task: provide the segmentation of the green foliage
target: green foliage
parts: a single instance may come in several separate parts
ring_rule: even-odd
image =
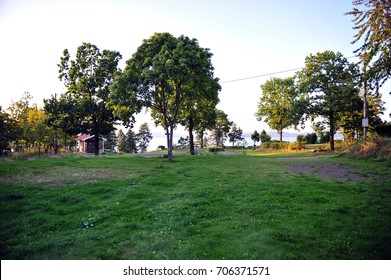
[[[3,111],[1,105],[0,107],[0,157],[2,157],[8,155],[10,151],[12,142],[17,140],[20,136],[20,130],[17,124],[16,120],[12,119],[10,115],[4,111]]]
[[[254,147],[256,146],[256,142],[258,142],[262,139],[260,139],[260,135],[257,131],[256,129],[252,134],[251,136],[251,140],[255,141],[254,142]]]
[[[315,144],[317,141],[317,137],[316,133],[307,133],[307,135],[305,137],[305,142],[308,144]]]
[[[240,141],[244,139],[242,136],[243,132],[241,128],[239,127],[234,123],[233,122],[230,132],[228,134],[228,138],[230,143],[231,141],[233,148],[235,144],[235,143]]]
[[[168,137],[168,161],[172,161],[173,136],[174,128],[188,117],[187,113],[191,113],[186,111],[194,98],[196,104],[203,104],[204,94],[215,94],[219,89],[213,76],[213,67],[211,63],[211,54],[208,49],[201,48],[196,39],[191,39],[183,35],[177,38],[168,33],[156,33],[151,37],[144,41],[130,59],[121,75],[117,76],[112,87],[111,104],[115,112],[123,121],[127,122],[134,112],[140,111],[143,106],[149,107],[156,124],[160,124],[165,130]]]
[[[386,122],[376,127],[375,130],[378,135],[382,137],[387,137],[391,138],[391,124],[390,122]]]
[[[127,148],[126,141],[126,137],[123,131],[122,130],[121,128],[118,132],[118,136],[117,145],[118,151],[123,152],[125,152]]]
[[[151,141],[153,137],[148,125],[148,123],[144,123],[140,125],[140,126],[138,134],[137,133],[136,138],[138,142],[138,147],[140,150],[140,152],[146,152],[150,142]]]
[[[137,146],[138,140],[139,140],[137,135],[135,134],[131,128],[130,127],[127,133],[126,132],[125,139],[126,147],[123,151],[128,153],[132,153],[133,154],[138,152],[138,148]]]
[[[271,136],[267,134],[265,130],[262,130],[261,134],[260,135],[261,142],[262,144],[268,142],[272,141],[271,140]]]
[[[44,100],[45,106],[45,110],[49,116],[49,124],[56,128],[60,128],[69,134],[86,133],[91,135],[95,135],[95,152],[97,156],[99,152],[99,137],[109,133],[114,130],[114,124],[117,119],[113,114],[113,110],[107,106],[110,92],[109,87],[113,82],[114,78],[118,71],[117,66],[121,56],[119,52],[106,50],[100,51],[96,46],[89,43],[84,43],[77,48],[76,59],[72,61],[68,50],[65,49],[59,65],[59,79],[63,81],[67,91],[61,95],[58,100],[56,94],[48,100]]]
[[[226,150],[222,147],[216,146],[212,146],[214,147],[209,147],[208,150],[210,153],[224,152]]]
[[[177,146],[178,149],[183,149],[188,148],[189,144],[189,137],[187,136],[188,137],[183,137],[181,136],[178,141]]]
[[[305,68],[298,73],[299,85],[300,91],[307,94],[309,103],[308,110],[308,114],[314,117],[320,117],[324,118],[323,124],[329,127],[329,132],[331,136],[330,141],[330,149],[334,151],[334,135],[336,131],[337,125],[343,115],[351,111],[351,101],[358,97],[358,91],[356,87],[358,74],[358,70],[356,64],[350,64],[344,56],[339,52],[335,53],[331,51],[325,51],[325,52],[307,56],[305,60]]]
[[[211,137],[211,143],[216,146],[223,146],[226,139],[228,133],[232,124],[232,122],[228,120],[228,115],[221,110],[216,110],[216,120],[215,125],[211,132],[210,139]]]
[[[353,0],[354,9],[346,14],[354,16],[353,22],[354,24],[354,28],[357,32],[352,43],[361,43],[362,45],[355,51],[364,65],[364,70],[368,65],[370,68],[366,75],[366,79],[378,90],[391,75],[391,45],[390,41],[391,35],[391,4],[389,0]]]
[[[296,142],[303,143],[306,141],[305,136],[306,135],[297,135],[296,140],[298,141]]]
[[[301,118],[299,105],[300,101],[299,92],[297,91],[294,78],[293,77],[284,79],[278,78],[273,78],[265,82],[261,87],[262,91],[262,95],[258,104],[258,109],[256,116],[258,121],[264,120],[272,129],[276,129],[280,135],[280,140],[282,143],[282,131],[287,128],[298,125]]]

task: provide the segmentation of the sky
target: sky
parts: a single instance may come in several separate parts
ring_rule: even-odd
[[[327,50],[339,51],[352,62],[356,61],[353,51],[360,46],[351,44],[354,34],[352,16],[343,15],[353,8],[350,0],[331,0],[245,0],[239,1],[221,0],[177,0],[109,0],[0,0],[0,79],[1,83],[0,98],[0,106],[7,108],[11,102],[19,100],[26,91],[30,92],[38,106],[43,106],[43,99],[65,91],[63,84],[58,78],[58,65],[64,49],[68,49],[71,55],[75,55],[77,47],[86,42],[94,44],[101,50],[106,49],[119,51],[123,57],[118,67],[123,69],[126,62],[141,44],[143,39],[147,39],[156,32],[168,32],[176,36],[184,35],[198,40],[201,47],[208,48],[213,55],[212,62],[215,69],[215,76],[220,79],[222,89],[219,95],[220,101],[217,107],[228,114],[229,119],[241,127],[244,132],[270,130],[266,123],[257,121],[254,116],[261,94],[260,85],[272,77],[285,77],[294,75],[295,71],[278,74],[273,73],[303,67],[306,56]],[[383,118],[389,121],[391,98],[391,83],[387,82],[382,91],[387,110]],[[143,112],[137,118],[136,128],[144,121],[151,122],[150,129],[155,133],[164,132],[161,127],[154,128],[148,113]],[[261,77],[232,82],[231,81],[255,76]],[[311,131],[310,127],[306,127],[305,131]]]

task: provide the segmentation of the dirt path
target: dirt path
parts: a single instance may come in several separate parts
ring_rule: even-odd
[[[292,163],[289,167],[289,171],[296,173],[301,173],[313,175],[325,179],[338,180],[355,181],[353,182],[372,180],[381,180],[388,179],[381,175],[368,174],[361,168],[343,166],[338,164],[325,162],[298,162]]]

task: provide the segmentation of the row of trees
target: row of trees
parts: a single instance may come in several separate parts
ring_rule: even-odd
[[[183,36],[177,38],[168,33],[156,33],[150,38],[145,40],[133,55],[126,63],[126,67],[122,72],[117,66],[121,56],[118,52],[106,50],[101,52],[96,46],[84,42],[77,50],[76,59],[72,60],[68,50],[64,50],[63,56],[59,65],[59,78],[63,81],[67,91],[58,97],[55,95],[45,101],[45,110],[49,116],[49,125],[63,131],[68,134],[87,133],[95,136],[95,146],[99,146],[99,137],[113,130],[115,125],[120,121],[130,129],[134,123],[134,115],[138,113],[144,108],[149,109],[156,125],[161,125],[165,130],[167,138],[168,154],[168,160],[172,162],[172,144],[174,129],[180,124],[186,127],[189,133],[190,151],[194,155],[194,131],[200,134],[214,126],[220,112],[216,111],[216,106],[219,101],[218,94],[221,88],[216,77],[214,78],[211,60],[212,55],[208,49],[201,48],[196,40]]]
[[[346,14],[353,16],[354,29],[358,31],[352,43],[362,43],[355,52],[359,60],[357,64],[349,63],[341,53],[328,51],[306,57],[304,69],[292,77],[284,79],[274,78],[261,86],[263,92],[256,117],[260,120],[265,120],[270,127],[280,132],[280,141],[282,141],[282,130],[291,127],[295,127],[310,117],[313,121],[317,116],[323,119],[315,123],[316,130],[328,126],[329,130],[331,151],[334,149],[334,135],[337,128],[342,128],[346,138],[352,138],[356,134],[363,123],[364,129],[363,136],[366,137],[367,122],[373,127],[380,123],[379,115],[384,110],[379,89],[391,75],[391,2],[387,0],[353,0],[354,9]]]
[[[113,131],[116,124],[122,123],[129,127],[134,125],[134,116],[144,108],[149,109],[156,125],[161,125],[166,132],[168,152],[168,160],[172,161],[173,134],[176,127],[181,124],[188,129],[190,153],[194,155],[194,132],[203,142],[204,136],[209,129],[215,145],[221,146],[228,136],[233,144],[240,139],[240,128],[228,135],[232,124],[224,112],[216,109],[220,87],[218,79],[214,77],[214,70],[211,60],[212,54],[209,49],[200,47],[197,40],[184,36],[175,37],[169,33],[157,33],[144,41],[128,61],[124,70],[118,69],[118,63],[122,57],[118,51],[101,50],[89,43],[83,43],[77,50],[75,59],[71,59],[70,51],[64,50],[59,65],[59,79],[65,83],[66,91],[59,96],[54,95],[44,101],[44,110],[36,108],[21,118],[13,113],[8,114],[1,111],[1,121],[5,131],[18,133],[13,127],[15,123],[30,123],[35,129],[27,133],[28,128],[23,129],[25,146],[35,143],[39,148],[44,145],[43,131],[49,126],[54,135],[52,141],[48,140],[51,136],[46,136],[47,143],[54,143],[55,151],[60,134],[73,135],[84,133],[95,135],[95,152],[99,151],[99,137]],[[282,138],[282,130],[292,126],[297,126],[308,118],[315,119],[320,116],[322,121],[315,123],[318,128],[329,127],[331,149],[334,149],[334,134],[337,128],[342,127],[346,133],[353,135],[360,125],[361,113],[359,107],[363,106],[365,119],[378,115],[384,108],[377,90],[391,75],[391,38],[391,5],[389,0],[357,0],[352,2],[355,7],[349,14],[354,16],[353,21],[358,32],[353,43],[363,42],[362,46],[356,50],[361,66],[349,63],[341,54],[329,51],[308,56],[305,61],[306,67],[294,77],[284,79],[274,78],[262,85],[263,92],[256,117],[267,122],[271,128],[278,130]],[[2,134],[0,143],[10,142],[10,137]],[[369,118],[371,124],[375,124],[377,120]],[[34,140],[27,138],[34,135]]]
[[[293,77],[285,78],[273,78],[262,85],[262,96],[258,106],[257,119],[266,121],[272,129],[279,131],[281,143],[283,129],[297,126],[309,118],[313,121],[318,118],[313,126],[314,130],[324,130],[327,126],[330,139],[330,149],[334,151],[334,136],[337,130],[341,128],[346,139],[353,138],[360,130],[362,124],[363,96],[362,86],[363,82],[363,77],[357,64],[351,63],[339,52],[327,51],[308,56],[305,60],[305,67]],[[366,98],[369,112],[369,123],[373,127],[382,123],[379,116],[384,109],[380,93],[376,92]]]
[[[123,152],[131,153],[146,152],[150,142],[153,137],[151,132],[147,123],[142,123],[137,134],[130,128],[125,135],[121,128],[118,133],[117,144],[118,151]]]

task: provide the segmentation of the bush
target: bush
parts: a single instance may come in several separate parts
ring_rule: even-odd
[[[223,152],[225,151],[225,149],[221,147],[215,146],[211,147],[209,147],[208,150],[210,153]]]
[[[261,147],[265,149],[269,149],[271,144],[271,142],[262,142]]]
[[[371,141],[364,142],[360,142],[350,145],[348,149],[348,155],[354,158],[361,159],[368,159],[370,158],[378,160],[387,160],[391,159],[391,139],[389,138],[377,137]]]
[[[289,143],[289,146],[288,146],[290,150],[301,150],[305,147],[304,146],[301,142],[295,141],[297,142]]]
[[[296,139],[298,143],[299,142],[305,142],[305,138],[307,138],[303,135],[297,135]]]
[[[305,136],[305,140],[307,144],[315,144],[317,141],[317,137],[316,133],[309,133]]]

